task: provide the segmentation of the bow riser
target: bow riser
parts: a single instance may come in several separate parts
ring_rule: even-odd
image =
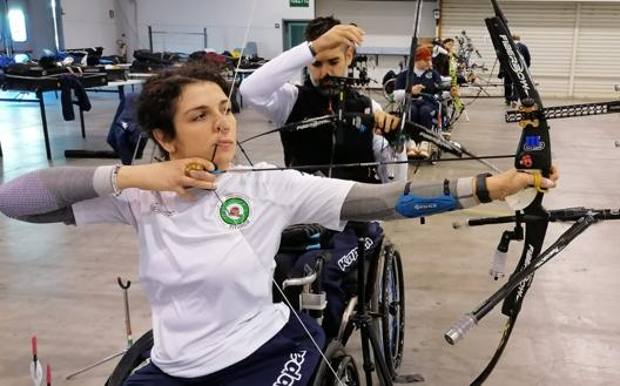
[[[543,110],[542,102],[533,82],[530,73],[513,40],[507,25],[497,16],[485,20],[495,49],[500,62],[515,85],[523,105],[521,111],[525,113],[529,113]],[[528,120],[522,120],[521,124],[523,128],[516,154],[514,167],[520,170],[539,170],[544,176],[548,176],[551,166],[551,145],[548,125],[545,118],[541,117],[540,119]]]
[[[525,62],[512,38],[506,19],[496,0],[491,0],[496,16],[485,19],[498,59],[516,89],[522,104],[520,111],[524,113],[535,113],[543,110],[543,104]],[[541,174],[548,178],[551,168],[551,151],[549,129],[546,119],[541,113],[540,119],[521,120],[520,125],[523,129],[516,152],[514,164],[516,169],[534,174]],[[516,214],[517,222],[515,230],[521,226],[519,219],[523,216],[534,216],[540,218],[540,221],[529,222],[525,223],[525,239],[523,251],[515,270],[510,276],[513,277],[530,265],[532,260],[536,260],[542,249],[548,225],[548,214],[542,206],[543,192],[539,190],[532,201],[520,212]],[[502,313],[509,317],[498,347],[487,365],[471,385],[475,386],[480,385],[488,378],[503,353],[512,332],[522,305],[523,299],[532,283],[533,273],[525,278],[505,299],[502,308]]]

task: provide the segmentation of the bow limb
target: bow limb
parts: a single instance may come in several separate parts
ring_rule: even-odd
[[[521,109],[525,112],[543,111],[542,101],[533,81],[530,73],[513,40],[504,15],[497,0],[491,0],[496,16],[485,20],[488,29],[499,60],[517,89],[522,105]],[[523,129],[516,152],[515,167],[521,171],[548,177],[551,169],[551,156],[549,127],[544,116],[540,114],[539,119],[523,121],[519,123]],[[534,198],[521,203],[522,211],[517,213],[517,228],[521,227],[520,216],[534,216],[540,220],[525,223],[525,238],[524,247],[518,263],[511,277],[526,268],[532,260],[537,258],[541,251],[548,225],[548,215],[542,205],[544,192],[540,189],[529,196]],[[533,274],[522,281],[518,287],[513,290],[503,303],[502,311],[508,318],[499,346],[488,364],[478,377],[470,385],[481,385],[491,373],[501,356],[513,329],[520,311],[524,297],[532,283]]]
[[[410,113],[412,101],[412,97],[410,91],[413,79],[411,75],[414,71],[415,57],[418,45],[419,29],[423,0],[416,0],[416,10],[410,47],[406,73],[405,98],[402,106],[401,119],[400,125],[398,129],[386,135],[385,136],[391,147],[395,148],[399,153],[404,148],[406,140],[405,128],[406,122],[410,121]]]
[[[232,85],[231,85],[228,97],[228,103],[231,107],[231,101],[234,91],[235,93],[236,81],[238,76],[241,63],[244,51],[248,40],[250,29],[255,13],[257,2],[257,0],[253,0],[250,13],[246,27],[241,47],[241,51],[237,65],[233,73]],[[237,145],[251,166],[253,163],[250,158],[248,154],[241,144],[237,139],[236,142]]]

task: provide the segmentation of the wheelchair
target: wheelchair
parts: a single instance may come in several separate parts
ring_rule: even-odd
[[[279,253],[276,257],[277,266],[275,276],[277,282],[282,281],[292,308],[298,311],[307,310],[322,326],[328,338],[340,343],[344,348],[349,340],[354,329],[353,317],[360,308],[366,309],[371,317],[370,323],[379,341],[380,354],[385,362],[390,378],[396,378],[402,360],[404,344],[405,318],[404,279],[401,255],[391,242],[387,239],[378,223],[349,223],[343,232],[329,231],[317,225],[301,225],[290,227],[284,231]],[[342,262],[351,252],[362,249],[355,241],[359,237],[364,238],[364,277],[359,278],[357,266],[347,272],[338,271],[342,276],[342,283],[335,288],[328,281],[334,272],[335,261]],[[306,291],[300,291],[299,286],[289,291],[288,276],[299,277],[302,273],[302,265],[306,272],[321,272],[320,278]],[[297,269],[291,267],[291,260],[287,253],[298,251],[304,244],[317,250],[307,249],[296,261]],[[364,287],[366,300],[364,305],[359,304],[360,282]],[[274,287],[274,302],[283,301]],[[345,237],[354,242],[343,248],[342,241]],[[333,292],[337,292],[340,288],[342,299],[335,299]],[[334,310],[328,310],[341,301],[343,306]],[[323,293],[324,297],[320,300],[312,297]],[[310,269],[312,263],[321,268]]]
[[[454,124],[458,119],[461,112],[455,107],[453,98],[451,94],[452,85],[451,78],[442,76],[441,81],[437,86],[438,92],[434,94],[422,92],[412,100],[424,100],[433,104],[434,108],[433,113],[431,130],[437,134],[448,140],[450,140]],[[402,95],[397,97],[395,91],[395,83],[396,79],[395,75],[391,76],[388,72],[384,78],[383,87],[383,93],[387,102],[384,106],[384,110],[394,114],[400,114],[404,108],[403,104]],[[431,163],[441,158],[442,150],[434,144],[430,144],[430,159]]]
[[[438,85],[438,92],[434,94],[424,93],[420,93],[418,98],[431,102],[435,107],[431,130],[437,134],[443,136],[446,140],[450,140],[454,124],[458,118],[458,112],[454,105],[454,101],[451,92],[452,87],[451,78],[442,76],[442,80]],[[442,150],[434,144],[431,145],[430,159],[431,163],[441,158]]]
[[[363,336],[371,335],[370,347],[364,350],[364,361],[370,361],[370,355],[377,366],[364,366],[367,384],[372,384],[372,372],[375,367],[381,385],[390,385],[397,376],[403,353],[405,324],[404,282],[401,256],[393,245],[386,239],[380,226],[372,225],[380,231],[373,235],[368,234],[368,223],[350,223],[343,233],[330,231],[317,224],[292,225],[283,232],[279,251],[276,256],[275,283],[273,293],[274,302],[284,301],[295,312],[306,312],[322,326],[327,336],[327,342],[323,353],[328,362],[320,361],[310,384],[314,386],[327,386],[338,385],[357,386],[362,384],[356,361],[347,351],[346,346],[354,331],[359,328]],[[121,386],[132,373],[148,363],[153,342],[152,331],[148,331],[137,340],[122,357],[106,382],[105,386]],[[347,246],[340,237],[346,237],[346,241],[355,240],[356,244]],[[354,254],[359,258],[357,266],[353,260]]]

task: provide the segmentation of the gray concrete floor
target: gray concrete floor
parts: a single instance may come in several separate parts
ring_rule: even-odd
[[[72,371],[125,348],[122,292],[116,283],[117,275],[135,281],[130,290],[131,316],[136,338],[150,327],[149,307],[137,281],[136,241],[129,227],[104,225],[78,229],[61,225],[31,225],[2,218],[0,224],[0,385],[29,385],[30,336],[38,335],[41,361],[52,364],[56,385],[102,385],[113,366],[113,361],[66,382],[64,377]],[[620,309],[616,294],[620,293],[619,223],[595,224],[563,253],[538,272],[509,345],[488,385],[620,385]],[[505,320],[496,309],[457,347],[448,346],[441,337],[446,328],[464,313],[470,311],[503,283],[491,281],[487,275],[492,254],[505,225],[453,230],[450,223],[465,217],[509,213],[505,205],[494,203],[463,212],[429,217],[425,226],[414,220],[385,223],[386,231],[405,259],[407,329],[404,361],[401,373],[422,372],[428,385],[468,385],[494,352]],[[620,208],[620,148],[614,148],[614,139],[620,139],[620,116],[608,116],[552,121],[553,162],[562,170],[561,185],[544,199],[548,209],[575,206]],[[37,105],[0,104],[0,138],[5,156],[0,162],[4,182],[36,168],[47,167]],[[92,95],[94,110],[86,114],[88,139],[81,140],[78,122],[62,122],[59,103],[48,95],[48,112],[54,157],[53,165],[95,165],[114,162],[110,160],[64,160],[64,148],[106,149],[105,136],[117,102],[113,95]],[[471,122],[460,121],[454,137],[474,152],[481,154],[513,153],[519,133],[517,126],[503,123],[504,107],[500,99],[479,100],[468,108]],[[474,162],[455,162],[422,167],[412,177],[416,183],[477,173],[485,168]],[[277,136],[267,136],[247,146],[251,158],[281,163],[281,149]],[[240,139],[264,130],[269,126],[254,112],[244,111],[239,115]],[[566,229],[567,225],[550,224],[547,244]],[[515,265],[522,244],[512,246],[510,264]],[[511,161],[501,160],[494,163],[501,168],[510,168]],[[548,100],[547,104],[569,102]]]

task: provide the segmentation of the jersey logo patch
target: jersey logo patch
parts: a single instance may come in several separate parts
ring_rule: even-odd
[[[220,220],[231,229],[239,229],[245,226],[249,221],[251,211],[248,198],[240,196],[234,196],[230,197],[226,197],[219,203],[218,212]]]

